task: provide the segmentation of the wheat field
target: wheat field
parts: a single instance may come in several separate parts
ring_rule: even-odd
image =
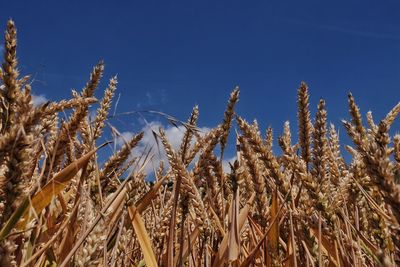
[[[186,122],[174,121],[186,128],[179,149],[173,149],[162,127],[154,135],[160,147],[167,154],[168,162],[161,162],[154,174],[155,180],[150,182],[143,168],[152,160],[151,155],[131,156],[144,134],[139,132],[105,160],[99,156],[99,150],[108,145],[102,142],[117,84],[116,76],[110,79],[101,99],[95,99],[94,92],[99,86],[104,68],[102,61],[92,69],[89,80],[81,91],[73,91],[71,99],[34,106],[32,102],[31,77],[19,75],[16,50],[17,46],[16,26],[10,19],[5,34],[4,59],[0,72],[0,266],[259,266],[395,266],[400,264],[400,135],[390,136],[389,130],[400,111],[400,103],[392,108],[383,120],[375,122],[370,111],[366,115],[366,124],[352,94],[348,95],[349,119],[342,124],[352,141],[352,145],[341,145],[335,125],[328,125],[324,99],[319,101],[314,120],[309,111],[309,89],[302,81],[297,91],[298,119],[297,140],[292,140],[290,122],[284,122],[282,136],[277,137],[279,148],[273,148],[273,131],[270,127],[263,136],[256,121],[249,123],[234,111],[239,98],[239,89],[235,88],[231,94],[220,124],[202,135],[198,130],[199,107],[195,107]],[[236,160],[227,172],[221,164],[228,144],[236,149]],[[95,118],[90,119],[90,106],[98,107]],[[345,160],[342,153],[344,148],[352,158]],[[229,144],[229,136],[235,136],[236,144]]]

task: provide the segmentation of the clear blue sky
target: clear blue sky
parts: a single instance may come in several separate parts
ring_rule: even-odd
[[[0,22],[4,30],[7,18],[13,18],[18,26],[21,72],[35,74],[37,81],[33,89],[36,94],[44,94],[47,98],[56,100],[70,95],[70,88],[82,88],[93,65],[100,59],[105,59],[106,71],[101,88],[105,87],[109,77],[118,73],[121,97],[118,107],[119,112],[141,109],[160,110],[185,121],[195,103],[200,105],[200,126],[214,126],[221,120],[229,93],[236,84],[241,87],[241,98],[237,109],[239,114],[250,120],[257,118],[262,129],[272,124],[276,133],[280,134],[284,120],[290,120],[292,127],[296,127],[296,90],[302,79],[310,85],[312,112],[321,96],[327,100],[328,120],[337,124],[344,118],[348,118],[347,105],[347,92],[352,91],[364,114],[371,109],[376,119],[380,118],[400,100],[400,1],[306,1],[145,1],[23,1],[1,1]]]

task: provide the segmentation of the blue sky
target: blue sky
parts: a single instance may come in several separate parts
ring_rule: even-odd
[[[347,93],[351,90],[364,114],[370,109],[378,120],[400,100],[400,1],[296,1],[148,1],[8,1],[0,11],[0,22],[4,30],[7,18],[13,18],[18,26],[20,69],[23,74],[33,74],[36,81],[33,88],[34,93],[55,100],[70,96],[70,88],[83,88],[93,64],[101,59],[105,60],[106,70],[101,89],[105,88],[108,78],[117,73],[119,78],[118,92],[121,96],[117,109],[120,112],[142,109],[160,110],[185,121],[195,103],[200,106],[200,127],[212,127],[221,121],[229,93],[236,84],[242,89],[237,112],[248,120],[258,119],[261,129],[271,125],[278,136],[285,120],[291,120],[292,130],[296,130],[296,90],[302,79],[310,85],[311,105],[313,113],[320,97],[327,100],[328,120],[339,126],[341,119],[348,118],[347,105]],[[133,118],[124,118],[125,123],[115,122],[124,131],[135,131],[139,127]]]

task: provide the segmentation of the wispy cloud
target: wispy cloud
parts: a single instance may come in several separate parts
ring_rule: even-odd
[[[340,27],[340,26],[326,24],[322,24],[305,21],[291,18],[287,18],[279,17],[278,19],[285,22],[293,24],[309,26],[318,29],[331,31],[345,34],[352,35],[369,38],[380,39],[396,40],[400,40],[400,35],[393,34],[381,32],[376,32],[364,30],[357,30],[353,28]]]
[[[167,102],[167,98],[166,91],[163,89],[159,89],[161,90],[146,91],[143,98],[141,98],[145,100],[140,102],[136,103],[136,108],[140,109],[151,108],[156,106],[165,105]]]
[[[398,35],[394,35],[390,34],[373,32],[367,31],[361,31],[347,28],[343,28],[335,26],[329,25],[319,24],[315,24],[312,26],[322,29],[339,32],[352,35],[356,35],[358,36],[372,38],[379,39],[383,39],[400,40],[400,36]]]
[[[32,94],[32,103],[35,107],[45,103],[49,100],[42,94],[40,95],[36,95]]]

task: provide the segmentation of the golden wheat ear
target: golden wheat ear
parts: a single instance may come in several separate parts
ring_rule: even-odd
[[[229,131],[231,126],[231,122],[233,118],[234,114],[234,108],[239,99],[239,87],[235,87],[230,96],[226,110],[224,114],[224,118],[222,123],[221,125],[222,133],[220,141],[221,147],[221,158],[223,158],[223,156],[227,141],[229,135]]]
[[[298,134],[299,138],[299,142],[301,150],[301,154],[303,159],[307,165],[311,162],[311,140],[313,129],[311,121],[311,117],[309,109],[309,96],[308,87],[303,81],[298,90],[298,96],[297,100],[298,106],[298,121],[299,129]]]
[[[141,139],[143,138],[144,134],[143,132],[140,133],[132,137],[121,149],[108,159],[108,160],[104,165],[101,171],[100,172],[99,179],[101,184],[101,188],[103,189],[107,186],[110,181],[110,175],[115,171],[119,169],[128,158],[130,155],[133,148],[137,146]]]
[[[17,31],[14,23],[11,19],[7,23],[7,27],[5,35],[4,58],[4,62],[2,66],[2,73],[1,77],[4,87],[2,94],[3,99],[7,108],[6,112],[8,113],[6,116],[7,120],[2,122],[6,125],[3,125],[3,129],[10,126],[11,124],[15,122],[16,108],[19,102],[20,90],[18,80],[19,72],[17,68],[18,63],[17,56]]]
[[[288,186],[285,180],[277,158],[270,149],[267,149],[261,138],[259,131],[256,129],[243,119],[241,117],[237,117],[237,123],[239,127],[242,132],[244,137],[248,142],[256,153],[259,153],[260,157],[265,166],[269,171],[272,177],[279,186],[281,186],[281,188],[285,193],[287,189],[288,191]]]
[[[360,136],[361,139],[365,138],[366,132],[365,128],[363,126],[362,121],[362,117],[359,108],[356,104],[353,96],[350,92],[348,96],[349,107],[349,111],[352,118],[352,122],[354,126],[355,125],[356,130]]]
[[[327,149],[327,141],[326,134],[327,130],[326,128],[327,114],[325,108],[325,100],[320,100],[317,111],[316,118],[314,126],[313,139],[313,173],[317,179],[321,182],[326,179],[326,171]]]
[[[254,153],[248,144],[242,136],[239,136],[238,139],[241,145],[241,152],[243,153],[243,157],[245,161],[249,171],[252,181],[253,190],[257,193],[255,194],[257,206],[257,211],[255,215],[257,222],[263,227],[265,227],[267,222],[266,220],[266,216],[268,209],[268,205],[266,195],[266,187],[263,176],[256,158]]]
[[[283,152],[287,154],[292,154],[294,150],[293,150],[291,138],[290,124],[287,120],[284,124],[283,135],[278,138],[278,142]]]
[[[94,140],[98,139],[101,135],[105,124],[105,120],[107,119],[108,114],[111,107],[112,99],[114,95],[117,85],[117,76],[116,76],[111,79],[110,78],[109,84],[106,90],[105,91],[104,96],[100,103],[100,107],[98,108],[94,124],[93,137]]]

